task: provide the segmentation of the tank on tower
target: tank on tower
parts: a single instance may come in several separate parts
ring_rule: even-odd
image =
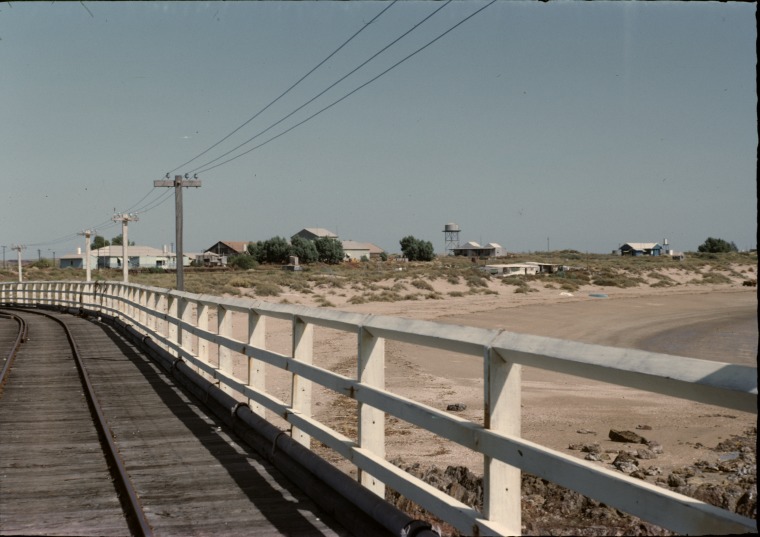
[[[453,249],[457,249],[460,245],[459,238],[459,234],[461,230],[457,223],[448,223],[444,225],[445,245],[445,255],[453,255]]]

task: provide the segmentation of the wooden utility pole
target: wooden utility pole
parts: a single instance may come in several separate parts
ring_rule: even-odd
[[[14,245],[10,248],[17,251],[18,267],[18,281],[23,283],[22,270],[22,265],[21,252],[27,248],[23,245]]]
[[[128,221],[137,221],[140,219],[134,214],[121,213],[123,214],[117,214],[112,217],[113,222],[122,222],[122,258],[123,280],[124,283],[128,283],[128,227]]]
[[[195,175],[193,179],[188,179],[188,173],[184,177],[176,174],[173,181],[168,179],[167,173],[167,180],[158,180],[154,181],[154,187],[174,187],[175,191],[175,215],[176,255],[175,259],[176,271],[176,286],[178,291],[184,291],[184,271],[183,242],[183,211],[182,188],[194,187],[195,188],[201,187],[201,181]]]

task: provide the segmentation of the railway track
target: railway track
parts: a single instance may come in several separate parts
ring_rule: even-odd
[[[52,317],[32,314],[11,313],[11,318],[18,327],[18,333],[4,367],[0,427],[3,432],[0,450],[0,532],[11,534],[57,533],[72,535],[152,535],[112,440],[80,356],[66,325]],[[83,506],[88,515],[81,518]]]
[[[225,424],[205,412],[201,404],[169,379],[160,368],[111,327],[63,313],[18,310],[11,313],[26,322],[28,335],[15,354],[0,393],[0,535],[293,535],[351,535],[255,451],[238,442]],[[18,339],[19,322],[0,315],[0,352],[10,347],[8,341]],[[376,534],[376,528],[367,527],[367,534]]]

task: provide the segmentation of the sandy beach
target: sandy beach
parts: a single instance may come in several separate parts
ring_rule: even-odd
[[[605,291],[607,298],[592,298],[587,291],[571,297],[555,292],[539,292],[526,296],[477,296],[441,301],[433,300],[398,303],[374,303],[336,308],[340,309],[504,330],[616,347],[625,347],[724,362],[756,365],[758,345],[756,290],[729,285],[666,291],[647,289]],[[525,368],[523,372],[523,400],[522,433],[524,438],[579,457],[583,454],[569,448],[572,444],[598,442],[603,449],[620,450],[622,445],[609,441],[609,429],[632,430],[663,445],[663,453],[650,463],[666,472],[671,468],[718,456],[710,448],[756,424],[756,414],[743,413],[568,376]],[[480,359],[388,341],[386,349],[386,380],[388,389],[444,410],[451,403],[464,403],[468,407],[458,415],[482,423],[482,367]],[[387,419],[387,458],[399,457],[408,463],[468,466],[474,473],[482,473],[482,457],[391,417]],[[351,405],[334,405],[335,395],[325,393],[315,399],[317,415],[331,422],[350,421]],[[325,336],[333,357],[348,345],[349,352],[339,361],[345,373],[353,373],[350,338],[339,344],[342,335]],[[325,450],[323,455],[352,473],[351,468]]]
[[[686,275],[678,285],[664,289],[645,286],[624,289],[584,287],[572,294],[533,283],[533,293],[518,293],[496,281],[489,284],[496,293],[452,296],[459,288],[439,279],[431,282],[444,299],[350,304],[352,292],[316,289],[314,294],[285,293],[280,299],[292,303],[314,306],[320,295],[329,297],[334,309],[504,330],[589,343],[749,365],[756,365],[758,345],[756,288],[743,287],[740,279],[721,285],[689,284]],[[662,445],[663,453],[646,465],[661,467],[663,472],[700,460],[714,460],[717,456],[712,450],[720,441],[756,425],[756,415],[696,403],[559,374],[523,368],[522,437],[580,458],[585,454],[570,448],[572,444],[598,442],[604,450],[617,451],[625,447],[608,439],[609,429],[632,430]],[[464,403],[467,409],[457,414],[480,424],[483,420],[482,362],[477,358],[389,341],[386,345],[386,388],[444,411],[448,404]],[[407,463],[468,466],[474,473],[482,473],[482,456],[389,416],[386,420],[387,459],[399,458]],[[315,332],[315,364],[351,376],[355,375],[355,335],[317,328]],[[352,438],[355,434],[355,403],[322,389],[314,389],[314,415]],[[290,345],[290,324],[273,320],[268,325],[267,349],[288,353]],[[270,368],[267,379],[268,388],[285,400],[289,400],[289,375]],[[354,468],[320,444],[313,449],[345,471],[354,474]],[[740,272],[755,270],[745,266]]]

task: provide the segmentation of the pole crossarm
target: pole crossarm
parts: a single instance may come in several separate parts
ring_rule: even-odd
[[[168,173],[166,180],[154,180],[154,187],[167,187],[175,189],[175,232],[176,256],[175,261],[177,278],[176,285],[178,291],[184,291],[184,266],[183,243],[183,211],[182,188],[187,188],[189,187],[198,188],[202,186],[201,180],[196,177],[190,180],[187,176],[175,175],[174,180],[168,179]]]
[[[122,222],[122,260],[123,282],[128,284],[128,223],[131,221],[139,221],[139,217],[135,214],[131,213],[123,213],[119,214],[115,214],[111,219],[115,222]]]

